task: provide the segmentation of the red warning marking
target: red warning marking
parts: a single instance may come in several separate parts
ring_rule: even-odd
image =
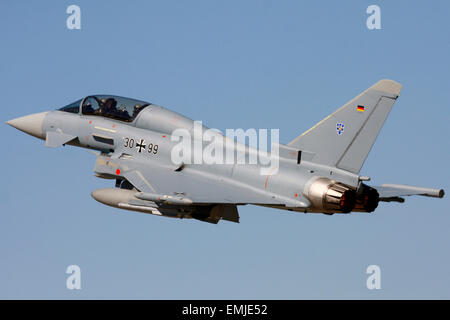
[[[167,136],[165,135],[161,136],[164,138]]]
[[[92,124],[92,120],[91,121],[90,119],[89,124]]]
[[[117,175],[120,175],[120,169],[117,169],[116,172]]]
[[[298,193],[297,194],[296,192],[295,197],[298,197]]]
[[[267,175],[265,182],[265,189],[267,189],[268,182],[269,178],[270,177],[272,172],[276,169],[277,169],[277,167],[273,167],[270,171],[269,175]]]
[[[112,128],[115,128],[117,126],[114,124],[113,123]]]

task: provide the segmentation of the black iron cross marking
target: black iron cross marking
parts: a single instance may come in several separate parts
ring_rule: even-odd
[[[143,151],[141,150],[146,148],[145,141],[144,139],[141,139],[139,143],[136,144],[136,148],[137,148],[139,153],[140,153]]]

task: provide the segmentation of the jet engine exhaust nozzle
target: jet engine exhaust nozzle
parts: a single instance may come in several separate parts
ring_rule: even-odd
[[[354,209],[356,202],[356,192],[347,185],[325,178],[320,178],[313,182],[307,191],[307,197],[311,202],[314,209],[326,213],[349,213]]]
[[[372,212],[377,208],[379,201],[379,194],[377,190],[364,184],[361,184],[360,188],[358,189],[357,194],[356,203],[354,208],[353,211],[360,212]]]

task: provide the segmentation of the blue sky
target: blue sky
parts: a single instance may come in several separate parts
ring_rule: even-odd
[[[280,141],[285,144],[381,78],[392,78],[405,86],[360,173],[372,177],[372,184],[401,183],[449,190],[450,50],[448,15],[449,1],[354,1],[84,1],[0,1],[0,81],[2,107],[0,131],[3,145],[1,163],[3,182],[0,186],[0,298],[131,298],[170,299],[267,298],[271,299],[326,298],[450,298],[450,219],[449,200],[418,197],[408,198],[404,204],[381,204],[374,214],[333,215],[299,214],[251,206],[240,207],[241,224],[222,222],[216,225],[194,221],[174,220],[106,207],[91,198],[90,191],[111,186],[111,182],[93,177],[94,155],[84,150],[71,147],[47,149],[43,142],[7,126],[4,121],[24,115],[54,109],[92,93],[108,93],[141,99],[165,106],[215,128],[280,128]],[[82,290],[66,290],[66,267],[72,264],[80,265],[82,275]],[[365,269],[373,263],[381,267],[381,290],[367,290]],[[366,29],[366,7],[372,4],[380,5],[382,30]],[[81,30],[68,30],[66,9],[71,3],[81,7]]]

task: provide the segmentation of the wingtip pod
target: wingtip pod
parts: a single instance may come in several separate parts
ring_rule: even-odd
[[[395,81],[388,79],[382,79],[373,85],[370,89],[386,92],[394,95],[399,96],[402,88],[401,84]]]
[[[442,189],[430,189],[430,191],[426,193],[423,194],[423,195],[436,198],[443,198],[445,194],[445,191]]]
[[[390,196],[420,195],[437,198],[443,198],[446,192],[442,189],[436,189],[420,187],[410,186],[406,185],[392,184],[381,184],[381,190],[385,190]]]

